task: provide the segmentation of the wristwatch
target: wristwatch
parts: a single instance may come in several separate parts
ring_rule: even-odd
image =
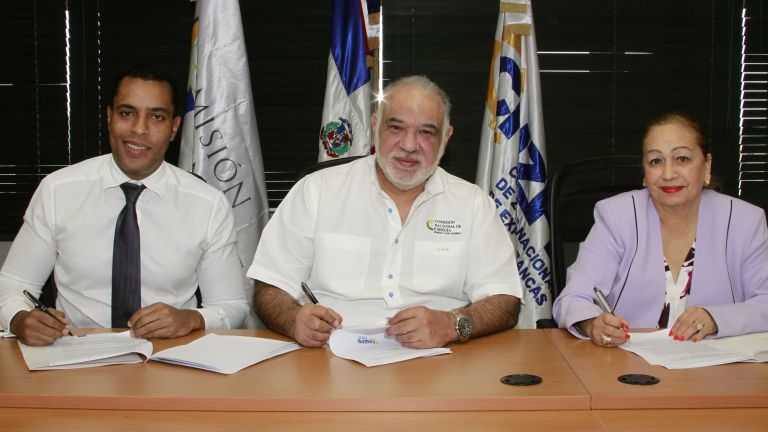
[[[473,330],[473,325],[469,318],[463,314],[455,310],[450,311],[454,318],[455,329],[458,336],[458,343],[464,342],[470,338]]]

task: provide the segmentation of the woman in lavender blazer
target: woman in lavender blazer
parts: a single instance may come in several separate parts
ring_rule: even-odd
[[[644,189],[621,194],[599,202],[595,208],[595,223],[585,241],[581,244],[577,260],[568,270],[565,289],[555,301],[553,313],[559,324],[578,337],[589,338],[597,345],[617,346],[629,339],[628,328],[670,328],[670,336],[676,340],[700,340],[706,336],[720,337],[768,331],[768,230],[765,213],[762,209],[737,199],[709,190],[711,159],[700,126],[685,114],[673,113],[662,117],[648,126],[643,143]],[[613,314],[605,313],[596,303],[593,287],[599,287],[605,294]]]

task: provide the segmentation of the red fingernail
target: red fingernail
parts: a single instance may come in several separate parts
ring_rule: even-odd
[[[669,336],[673,336],[673,334],[671,330],[670,329]]]
[[[674,340],[678,341],[681,340],[680,337],[681,336],[675,335],[674,338]]]
[[[698,338],[694,338],[693,341],[693,342],[697,342],[700,340]]]
[[[626,340],[630,339],[630,335],[626,333],[624,335],[624,339]]]

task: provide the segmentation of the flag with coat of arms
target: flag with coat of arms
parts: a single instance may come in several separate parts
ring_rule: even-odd
[[[517,328],[536,328],[536,320],[552,318],[551,278],[548,212],[546,206],[546,159],[540,84],[534,26],[530,0],[501,0],[497,24],[480,145],[476,183],[494,199],[499,217],[512,239],[516,249],[518,271],[520,275],[524,295]]]
[[[318,162],[342,157],[368,155],[371,150],[370,116],[371,112],[371,72],[366,63],[366,57],[369,53],[367,29],[368,14],[366,0],[334,0],[332,8],[331,43],[328,63],[326,89],[319,138],[319,151]]]
[[[238,0],[197,0],[195,18],[193,24],[189,79],[186,95],[179,166],[202,177],[205,181],[223,192],[231,204],[234,215],[238,251],[242,264],[247,267],[251,264],[263,228],[267,222],[269,214],[262,156],[260,146],[239,4]],[[255,316],[250,316],[248,326],[258,325]]]

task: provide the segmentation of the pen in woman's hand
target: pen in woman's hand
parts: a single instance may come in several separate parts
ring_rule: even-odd
[[[595,293],[598,303],[603,311],[609,314],[613,315],[612,310],[604,294],[598,287],[594,287],[593,289]],[[621,323],[620,328],[626,332],[629,332],[629,327],[625,323]],[[624,339],[629,339],[629,334],[625,332]]]
[[[608,303],[606,298],[602,292],[598,287],[594,287],[594,291],[598,301],[599,306],[603,309],[603,311],[609,314],[613,314],[610,306]]]
[[[24,295],[35,307],[37,309],[58,321],[66,326],[66,324],[62,320],[57,317],[42,303],[30,293],[26,290],[22,290]],[[70,335],[75,336],[71,329],[67,329]]]

